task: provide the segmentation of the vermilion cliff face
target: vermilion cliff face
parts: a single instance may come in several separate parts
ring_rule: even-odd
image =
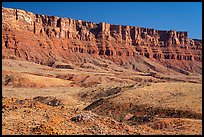
[[[177,32],[172,30],[168,31],[151,29],[132,26],[113,25],[102,22],[98,24],[79,20],[75,20],[68,18],[61,18],[53,16],[48,16],[35,14],[23,10],[4,8],[2,8],[2,58],[22,59],[48,65],[50,60],[59,60],[65,62],[83,62],[85,57],[96,58],[105,58],[114,61],[116,64],[133,66],[133,70],[137,64],[137,60],[141,58],[148,58],[148,59],[164,65],[169,68],[176,68],[198,73],[202,73],[202,41],[188,38],[188,32]]]

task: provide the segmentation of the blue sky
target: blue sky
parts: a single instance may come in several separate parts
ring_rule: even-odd
[[[160,30],[169,30],[184,31],[188,31],[189,38],[193,38],[202,39],[202,2],[3,2],[1,6],[5,7],[23,9],[31,12],[39,14],[52,15],[62,17],[66,17],[75,19],[79,19],[96,23],[103,22],[114,24],[137,26],[157,29]]]

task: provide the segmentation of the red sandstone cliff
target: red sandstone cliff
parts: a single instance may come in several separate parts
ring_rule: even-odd
[[[51,60],[60,60],[64,62],[72,61],[77,62],[84,62],[84,57],[103,58],[114,61],[116,64],[125,65],[129,64],[135,67],[138,59],[143,57],[161,64],[169,68],[186,70],[191,72],[202,73],[202,41],[188,38],[187,32],[177,32],[173,30],[167,31],[131,26],[113,25],[102,22],[98,24],[84,21],[67,18],[61,18],[53,16],[40,15],[29,12],[23,10],[6,8],[2,8],[2,58],[20,59],[48,65]]]

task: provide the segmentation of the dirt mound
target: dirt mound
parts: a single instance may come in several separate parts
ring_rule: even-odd
[[[111,62],[100,60],[100,63],[108,63],[109,68],[101,67],[97,66],[98,69],[80,67],[81,63],[75,64],[74,69],[60,69],[23,61],[13,60],[3,60],[2,83],[2,130],[3,134],[26,134],[37,135],[41,134],[50,135],[83,134],[94,135],[94,134],[123,135],[136,135],[140,134],[145,135],[164,135],[166,134],[171,135],[184,134],[182,135],[195,134],[202,134],[202,85],[198,82],[203,80],[200,75],[187,75],[171,73],[173,75],[153,71],[151,70],[145,73],[123,68]],[[154,76],[150,72],[156,73]],[[198,83],[188,82],[194,81]]]
[[[181,118],[198,119],[202,119],[202,114],[191,111],[183,110],[178,110],[171,108],[153,107],[152,107],[145,105],[135,105],[131,104],[129,105],[119,106],[110,101],[112,100],[98,99],[100,100],[97,100],[92,103],[85,108],[84,109],[88,110],[92,110],[97,113],[103,115],[110,115],[109,111],[111,114],[115,119],[119,121],[123,121],[125,118],[127,114],[133,114],[133,115],[129,120],[128,118],[129,122],[131,120],[136,123],[137,123],[137,120],[141,121],[139,123],[140,125],[142,121],[147,121],[144,119],[149,119],[149,120],[154,117],[169,118]]]
[[[97,134],[110,134],[114,135],[131,134],[138,134],[133,127],[128,126],[118,122],[112,119],[97,115],[92,112],[86,111],[79,111],[78,113],[74,112],[66,106],[62,107],[57,107],[38,102],[32,99],[24,99],[20,100],[16,98],[12,98],[2,97],[2,101],[3,105],[2,112],[3,117],[2,120],[2,130],[3,134],[18,134],[25,135],[23,134],[40,135],[60,135],[75,134],[79,134],[83,135],[86,134],[90,135]]]
[[[5,86],[22,87],[30,87],[41,88],[52,87],[65,86],[69,86],[71,82],[72,81],[64,80],[52,77],[42,76],[34,74],[23,73],[7,71],[3,71],[2,76],[2,84]]]
[[[193,131],[196,133],[194,134],[199,134],[199,132],[196,127],[202,128],[200,126],[200,125],[202,122],[202,120],[196,120],[175,118],[161,118],[156,120],[154,120],[156,121],[149,124],[147,125],[149,126],[153,129],[158,130],[162,130],[171,132],[174,131],[183,131],[183,133],[188,134],[192,134],[191,131]]]

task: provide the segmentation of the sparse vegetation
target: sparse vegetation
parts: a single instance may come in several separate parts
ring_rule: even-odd
[[[159,72],[154,73],[138,72],[127,69],[122,69],[114,64],[109,64],[110,68],[105,68],[101,66],[91,64],[94,69],[87,67],[74,66],[74,69],[59,69],[22,61],[10,60],[3,59],[2,83],[3,89],[2,96],[2,130],[3,134],[40,134],[53,135],[76,134],[117,134],[121,135],[126,134],[144,135],[149,134],[153,135],[156,134],[201,134],[202,126],[202,91],[201,76],[171,75],[166,75]]]

